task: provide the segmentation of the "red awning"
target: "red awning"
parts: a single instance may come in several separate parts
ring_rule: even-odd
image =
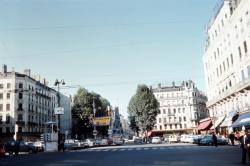
[[[197,129],[200,130],[209,130],[212,125],[212,120],[206,120],[208,121],[204,121],[200,123]]]

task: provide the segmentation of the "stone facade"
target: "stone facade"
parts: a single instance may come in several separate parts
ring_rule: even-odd
[[[199,120],[204,118],[208,116],[208,113],[206,108],[206,104],[207,99],[205,95],[200,91],[196,88],[194,82],[190,81],[184,81],[180,86],[176,86],[174,82],[172,86],[164,86],[164,87],[159,84],[157,88],[151,88],[156,98],[160,104],[160,113],[161,114],[157,115],[156,122],[157,120],[155,127],[153,131],[161,131],[165,133],[195,133],[197,125]]]

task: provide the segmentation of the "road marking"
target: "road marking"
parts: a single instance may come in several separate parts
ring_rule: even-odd
[[[136,148],[137,151],[142,150],[142,148]]]

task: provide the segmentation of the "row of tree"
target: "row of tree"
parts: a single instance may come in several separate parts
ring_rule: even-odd
[[[159,104],[153,93],[151,89],[150,89],[145,85],[138,85],[138,87],[136,93],[130,100],[128,107],[128,111],[130,124],[130,128],[138,135],[139,133],[144,134],[146,134],[146,139],[147,137],[147,132],[151,130],[155,125],[156,121],[156,117],[160,112],[159,108]]]
[[[74,96],[73,103],[72,111],[73,123],[73,129],[72,131],[74,136],[77,135],[79,139],[80,137],[85,138],[94,136],[93,135],[93,124],[94,110],[93,108],[95,105],[96,111],[95,117],[97,117],[108,116],[108,112],[107,107],[110,106],[110,102],[106,99],[104,98],[100,95],[94,92],[89,92],[87,89],[83,88],[79,88],[76,95]],[[106,127],[99,127],[100,132],[105,135],[107,132],[108,128]],[[94,102],[94,106],[93,105]]]

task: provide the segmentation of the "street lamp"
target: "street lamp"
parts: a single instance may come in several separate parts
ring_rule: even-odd
[[[54,85],[58,87],[58,93],[57,91],[58,97],[58,107],[60,107],[60,84],[63,85],[65,85],[65,83],[63,79],[60,81],[57,79],[56,78]],[[59,146],[61,141],[60,138],[61,140],[60,133],[60,114],[58,114],[58,144]],[[60,145],[58,149],[60,150],[61,146],[60,148]]]
[[[93,133],[95,141],[96,139],[97,132],[96,128],[96,124],[95,120],[96,110],[95,102],[93,99],[93,122],[94,128]]]

